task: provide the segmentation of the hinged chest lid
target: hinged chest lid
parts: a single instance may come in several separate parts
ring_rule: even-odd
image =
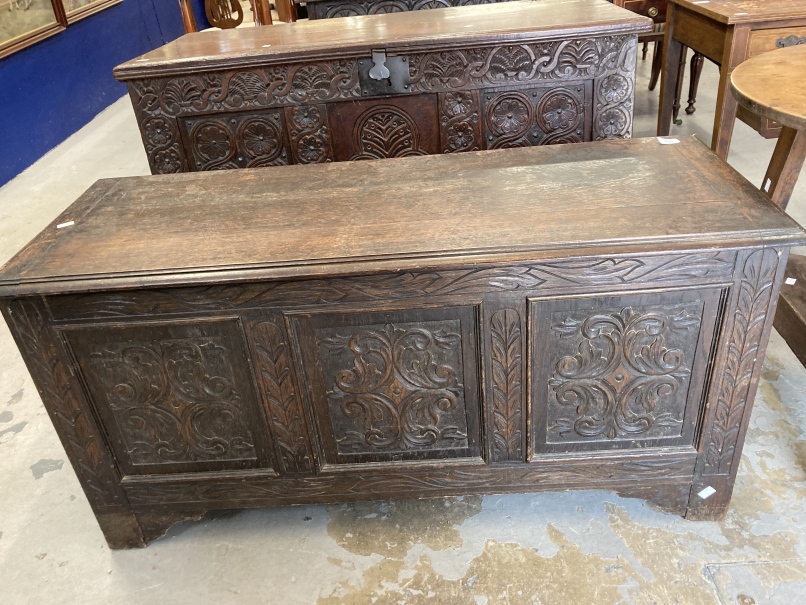
[[[571,256],[806,243],[806,232],[753,186],[693,137],[666,146],[654,138],[367,161],[100,180],[0,270],[0,296],[257,280],[509,263]]]
[[[319,20],[279,26],[213,30],[188,34],[153,51],[118,66],[114,71],[115,77],[122,81],[133,79],[312,60],[367,56],[374,50],[384,50],[389,54],[467,47],[525,43],[548,39],[555,40],[651,31],[653,25],[651,20],[602,0],[535,0],[421,11]]]

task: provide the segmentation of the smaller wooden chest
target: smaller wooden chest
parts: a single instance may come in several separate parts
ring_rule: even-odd
[[[193,33],[115,68],[115,76],[127,84],[153,174],[394,157],[630,137],[632,129],[637,34],[652,30],[652,21],[601,0],[542,0],[296,23],[291,26],[250,28]]]

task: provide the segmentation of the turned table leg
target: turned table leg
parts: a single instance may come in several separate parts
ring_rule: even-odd
[[[685,72],[686,57],[688,49],[684,46],[680,55],[677,67],[677,76],[674,97],[674,101],[672,107],[672,120],[675,125],[681,125],[683,121],[678,118],[681,102],[682,88]]]
[[[654,45],[653,56],[649,86],[649,90],[653,91],[655,88],[659,79],[661,71],[662,46],[662,42],[655,42]]]
[[[692,115],[696,110],[695,105],[699,81],[704,62],[704,55],[696,51],[691,58],[690,71],[690,79],[688,104],[684,112],[688,115]]]
[[[683,51],[683,45],[674,38],[676,14],[675,4],[671,3],[668,9],[661,63],[661,74],[660,107],[658,118],[657,135],[662,136],[669,135],[672,118],[672,108],[675,97],[675,92],[678,88],[679,70],[679,65]]]

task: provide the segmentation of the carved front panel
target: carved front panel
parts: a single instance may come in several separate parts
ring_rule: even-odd
[[[693,292],[556,301],[535,304],[533,314],[536,331],[536,351],[546,351],[535,357],[537,379],[533,391],[537,430],[536,452],[668,445],[692,445],[693,429],[708,365],[707,354],[714,331],[713,320],[718,302],[718,291]]]
[[[591,140],[590,82],[580,82],[569,86],[555,87],[525,88],[502,90],[487,89],[481,92],[484,120],[484,130],[487,149],[547,144],[569,143]]]
[[[478,455],[478,393],[473,348],[475,325],[471,308],[457,310],[437,310],[316,317],[303,323],[302,336],[306,370],[314,388],[314,406],[324,440],[325,457],[332,463],[448,458]]]
[[[197,171],[236,168],[283,165],[291,163],[289,153],[282,110],[270,110],[260,112],[236,113],[226,116],[208,116],[180,119],[184,144],[191,169]],[[315,162],[321,156],[327,157],[326,127],[324,132],[317,134],[317,153],[302,151],[303,163]],[[292,114],[296,121],[292,124],[297,142],[310,131],[302,127],[308,125],[308,119],[302,115]],[[315,107],[308,112],[313,113]]]
[[[512,146],[623,138],[631,136],[635,75],[636,35],[589,36],[580,32],[580,38],[547,40],[506,46],[448,46],[425,52],[406,54],[409,70],[409,89],[403,94],[380,98],[364,94],[359,81],[359,57],[263,66],[129,81],[129,90],[151,168],[154,174],[226,168],[396,157]],[[394,10],[397,0],[376,3]]]
[[[375,159],[435,154],[440,152],[438,141],[436,95],[419,95],[411,97],[401,97],[353,103],[331,104],[327,107],[331,126],[335,161]]]
[[[66,335],[86,381],[94,404],[127,473],[153,473],[232,469],[270,466],[265,441],[265,424],[261,421],[237,324],[232,321],[168,326],[144,325],[133,327],[105,327],[66,331]]]

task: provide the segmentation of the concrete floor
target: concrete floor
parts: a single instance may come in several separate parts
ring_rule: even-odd
[[[731,508],[726,521],[697,523],[659,512],[640,500],[625,499],[600,491],[287,508],[223,514],[180,525],[145,550],[109,551],[4,323],[0,324],[0,604],[230,604],[385,604],[390,603],[492,604],[801,604],[806,600],[806,372],[777,334],[773,335]],[[124,98],[0,191],[0,263],[8,259],[92,183],[102,177],[147,174],[148,168],[128,99]],[[730,161],[755,183],[760,183],[773,146],[739,123]],[[672,134],[695,133],[709,142],[717,71],[706,64],[698,112]],[[658,95],[646,92],[649,62],[640,65],[635,136],[653,136]],[[790,207],[794,216],[806,223],[806,177],[800,184]]]

